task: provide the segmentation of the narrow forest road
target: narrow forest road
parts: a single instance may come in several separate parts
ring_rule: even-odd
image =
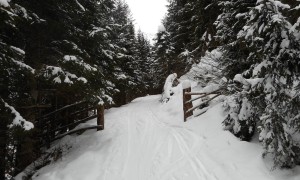
[[[147,100],[141,101],[137,101],[131,104],[129,110],[124,112],[120,117],[126,117],[124,123],[122,133],[120,136],[120,147],[112,150],[119,152],[108,157],[110,162],[117,156],[123,157],[123,161],[116,157],[116,163],[120,163],[120,169],[115,172],[117,173],[106,173],[105,179],[126,179],[130,180],[171,179],[215,179],[203,165],[201,161],[196,155],[196,150],[200,149],[203,142],[203,138],[195,134],[191,131],[185,128],[178,126],[173,126],[164,122],[162,114],[156,114],[157,110],[154,105],[157,104],[157,98],[150,98]]]
[[[295,180],[300,176],[295,177],[290,171],[284,173],[270,172],[261,158],[261,148],[256,144],[241,142],[234,137],[228,132],[222,130],[221,123],[223,116],[223,112],[220,104],[217,104],[200,118],[192,119],[183,124],[182,115],[182,107],[180,94],[169,102],[171,103],[163,104],[159,103],[160,96],[149,96],[137,99],[127,105],[106,111],[106,129],[98,133],[93,130],[88,131],[78,137],[70,136],[63,139],[60,143],[61,146],[68,144],[73,147],[64,156],[55,163],[44,167],[35,174],[33,179],[42,180],[228,180],[239,180],[254,179],[258,180],[283,179]],[[90,121],[91,125],[96,121]]]

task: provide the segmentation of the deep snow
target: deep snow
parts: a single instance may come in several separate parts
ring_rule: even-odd
[[[68,144],[72,147],[67,154],[56,162],[41,169],[34,176],[33,180],[249,180],[300,180],[300,167],[293,170],[271,170],[272,164],[261,157],[262,149],[256,140],[250,143],[240,141],[230,133],[222,129],[221,123],[224,118],[224,114],[221,103],[215,101],[211,103],[211,108],[202,116],[188,119],[187,123],[183,123],[182,100],[181,88],[177,88],[174,95],[168,103],[163,104],[159,103],[160,96],[149,96],[136,99],[128,105],[107,110],[105,115],[106,123],[106,130],[99,132],[91,130],[79,136],[68,136],[56,144],[64,145]],[[85,124],[96,124],[95,119]]]

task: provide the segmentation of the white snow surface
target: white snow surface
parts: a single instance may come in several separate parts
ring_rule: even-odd
[[[0,6],[9,7],[9,4],[10,0],[0,0]]]
[[[214,102],[206,113],[199,117],[189,118],[187,122],[183,122],[182,102],[181,85],[168,103],[159,103],[160,96],[148,96],[136,99],[129,104],[118,108],[111,108],[105,112],[105,131],[89,130],[79,136],[67,136],[55,145],[61,145],[68,144],[72,146],[68,153],[56,162],[41,169],[34,175],[33,180],[255,180],[300,180],[300,166],[292,170],[271,170],[272,164],[261,157],[262,149],[257,140],[251,143],[240,141],[229,132],[223,130],[221,123],[225,116],[221,103]],[[90,125],[96,124],[95,119],[85,124]]]
[[[191,82],[188,80],[184,80],[182,83],[182,89],[186,89],[191,87]]]

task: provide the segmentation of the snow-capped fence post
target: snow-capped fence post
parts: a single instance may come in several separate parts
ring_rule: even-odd
[[[104,130],[104,105],[98,105],[97,108],[97,127],[98,125],[97,131],[102,130]]]
[[[182,89],[183,93],[182,91],[183,97],[183,108],[184,118],[184,122],[186,122],[187,118],[193,115],[193,112],[192,111],[188,112],[189,109],[193,107],[191,99],[191,95],[187,93],[190,92],[191,92],[191,83],[188,81],[184,81],[182,84]]]

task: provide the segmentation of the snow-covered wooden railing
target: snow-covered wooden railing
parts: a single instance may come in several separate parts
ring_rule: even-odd
[[[89,104],[88,102],[82,101],[69,105],[65,106],[61,108],[47,114],[37,119],[36,123],[38,127],[41,132],[40,136],[41,138],[41,146],[47,145],[49,148],[50,143],[67,135],[86,130],[91,129],[104,130],[104,105],[99,105]],[[97,118],[97,125],[93,126],[89,126],[78,129],[74,129],[76,125],[86,122],[86,121]]]
[[[216,90],[209,92],[191,92],[191,85],[189,81],[185,81],[182,83],[183,97],[183,106],[184,118],[184,122],[186,122],[187,118],[191,116],[193,116],[193,111],[200,107],[201,107],[214,99],[221,95],[222,91],[226,88],[222,87],[221,87]],[[210,95],[214,95],[214,96],[207,99],[199,104],[195,106],[194,107],[192,101],[198,100],[202,98],[208,97]],[[204,111],[200,112],[200,114],[196,114],[195,116],[199,116],[207,111],[207,107]],[[197,97],[191,98],[193,97],[191,96],[199,96]]]

